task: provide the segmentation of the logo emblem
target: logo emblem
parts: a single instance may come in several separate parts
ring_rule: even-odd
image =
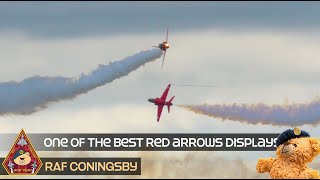
[[[31,142],[27,136],[23,129],[22,129],[15,141],[10,151],[6,157],[2,164],[5,169],[9,175],[36,175],[40,169],[42,165],[42,161],[40,159],[37,155],[35,150],[32,145]]]
[[[299,128],[295,127],[294,129],[294,133],[297,137],[298,136],[301,134],[301,130]]]

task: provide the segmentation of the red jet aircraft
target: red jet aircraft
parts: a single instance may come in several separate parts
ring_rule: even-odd
[[[160,98],[149,98],[148,101],[153,103],[158,106],[157,121],[158,122],[159,122],[163,108],[163,106],[167,106],[168,110],[169,114],[170,112],[170,106],[174,105],[172,104],[172,100],[173,100],[175,96],[173,96],[167,103],[166,100],[171,84],[169,84],[164,92]]]
[[[162,63],[161,70],[163,66],[166,53],[166,51],[170,46],[168,43],[168,27],[167,29],[166,40],[161,43],[157,46],[153,46],[153,47],[157,47],[161,49],[163,52],[164,50],[163,62]]]

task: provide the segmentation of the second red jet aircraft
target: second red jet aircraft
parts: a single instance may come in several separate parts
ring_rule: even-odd
[[[152,46],[155,47],[159,48],[163,51],[164,51],[163,59],[161,69],[163,68],[164,60],[166,55],[166,51],[170,46],[168,43],[168,29],[167,27],[166,40],[161,43],[157,46]]]
[[[167,106],[168,110],[169,114],[170,112],[170,106],[174,105],[172,104],[172,100],[173,100],[175,96],[173,96],[170,100],[166,102],[166,100],[171,84],[169,84],[164,92],[160,98],[149,98],[148,101],[153,103],[158,106],[157,121],[158,122],[159,122],[163,108],[163,106]]]

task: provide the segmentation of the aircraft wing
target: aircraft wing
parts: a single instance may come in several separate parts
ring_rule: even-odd
[[[168,28],[167,28],[166,41],[167,43],[168,41]]]
[[[164,54],[162,63],[161,70],[163,68],[165,56],[166,54],[166,50],[164,50]]]
[[[169,84],[164,92],[161,97],[162,98],[160,99],[165,101],[169,91],[171,84]]]
[[[157,122],[159,122],[163,108],[163,105],[158,105],[158,109],[157,118]]]

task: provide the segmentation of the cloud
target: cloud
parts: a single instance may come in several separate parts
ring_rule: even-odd
[[[269,105],[280,103],[285,99],[292,101],[303,102],[310,99],[319,94],[319,89],[317,73],[320,65],[318,58],[319,54],[318,33],[313,34],[271,31],[266,32],[232,32],[209,29],[193,30],[187,29],[183,32],[171,30],[170,36],[171,46],[166,55],[166,63],[162,71],[160,61],[148,65],[148,67],[139,69],[129,76],[114,82],[112,85],[99,88],[72,101],[54,104],[49,108],[26,117],[22,116],[6,116],[0,117],[1,125],[1,132],[17,133],[24,127],[27,133],[46,132],[56,133],[63,132],[89,132],[114,133],[137,132],[179,132],[207,133],[256,132],[265,132],[276,133],[281,132],[287,128],[264,125],[256,126],[227,121],[214,121],[210,118],[192,113],[173,106],[171,114],[164,113],[160,123],[156,123],[155,106],[147,102],[147,98],[161,95],[168,83],[173,82],[178,83],[213,84],[218,87],[214,89],[201,88],[175,87],[170,90],[170,95],[176,95],[174,104],[204,103],[248,103],[263,102]],[[55,39],[35,38],[26,34],[0,34],[1,63],[8,67],[0,71],[0,79],[3,83],[8,80],[19,81],[26,77],[37,75],[57,76],[55,75],[72,76],[94,69],[97,64],[105,64],[112,60],[117,60],[142,49],[156,44],[163,39],[164,33],[150,35],[146,34],[141,35],[123,34],[119,36],[94,36],[75,38],[59,38]],[[319,136],[318,127],[304,126],[303,130],[311,132],[312,136]],[[243,159],[255,160],[254,152],[243,152],[240,156],[247,156]],[[228,157],[232,154],[224,152],[221,157]],[[165,162],[169,162],[170,158],[164,157]],[[231,162],[220,161],[231,166]],[[246,165],[250,171],[253,165]],[[172,157],[178,162],[183,160]],[[152,167],[158,167],[155,162]],[[236,176],[230,173],[229,177]]]
[[[0,13],[0,29],[11,30],[20,30],[25,32],[32,36],[49,38],[52,37],[74,37],[89,36],[97,34],[126,34],[124,33],[146,34],[156,32],[162,32],[166,25],[181,31],[188,29],[197,29],[208,28],[225,29],[236,32],[240,30],[251,31],[259,30],[264,31],[277,30],[281,29],[287,31],[295,31],[319,29],[319,26],[317,22],[319,15],[317,4],[312,2],[308,3],[301,2],[297,3],[281,2],[243,2],[239,3],[233,2],[217,2],[213,3],[209,2],[158,2],[154,3],[144,2],[139,2],[139,4],[128,2],[80,2],[76,3],[64,2],[53,2],[39,3],[35,2],[27,3],[21,2],[17,3],[5,2],[1,2]]]
[[[181,178],[185,179],[196,178],[258,178],[266,178],[267,176],[259,174],[255,172],[255,165],[249,164],[246,160],[242,159],[229,159],[222,156],[216,156],[214,152],[189,152],[183,153],[182,157],[176,156],[171,157],[167,157],[161,152],[142,152],[141,155],[143,168],[142,171],[142,178]]]

